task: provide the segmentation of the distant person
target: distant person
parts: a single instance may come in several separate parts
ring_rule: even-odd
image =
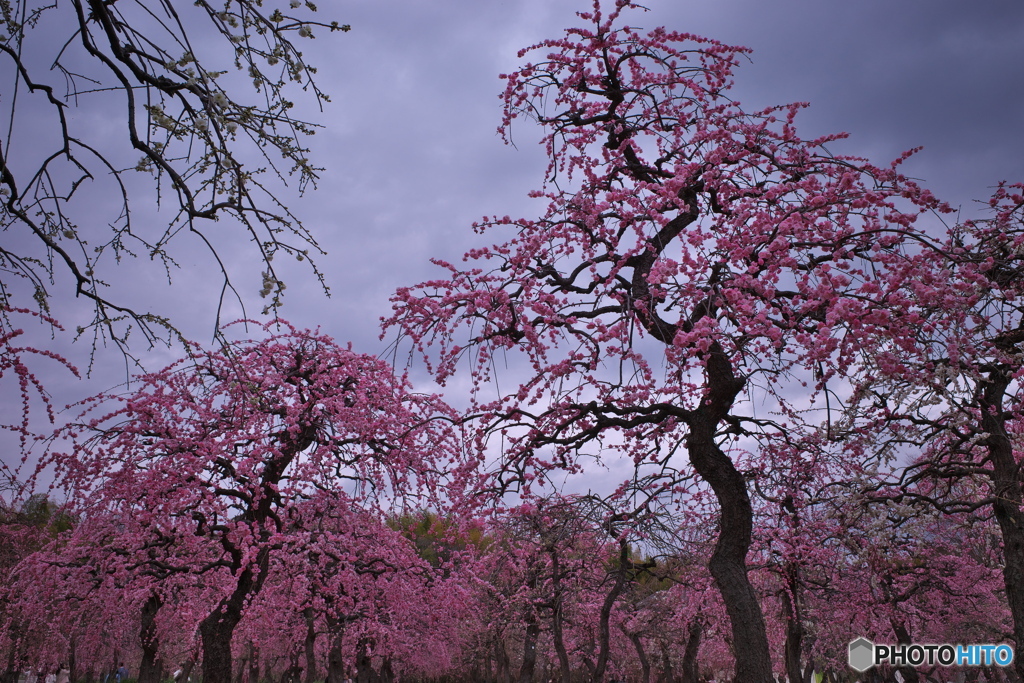
[[[115,676],[117,683],[122,683],[127,680],[128,676],[128,671],[125,666],[123,662],[122,662],[116,672]]]

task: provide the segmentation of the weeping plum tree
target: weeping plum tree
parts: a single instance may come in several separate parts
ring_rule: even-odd
[[[887,345],[863,368],[850,403],[850,411],[881,428],[861,434],[880,455],[911,444],[915,449],[912,464],[896,471],[896,476],[872,486],[874,499],[898,503],[907,517],[918,515],[917,506],[933,507],[951,515],[993,516],[1000,531],[1005,596],[1013,619],[1016,673],[1024,678],[1024,483],[1021,476],[1021,434],[1024,427],[1024,375],[1021,364],[1024,345],[1024,183],[1000,183],[988,202],[989,215],[960,224],[899,271],[900,295],[917,310],[922,323],[916,326],[913,340],[899,346]]]
[[[122,572],[148,582],[156,575],[205,575],[203,583],[221,591],[197,627],[203,650],[203,680],[212,683],[231,682],[231,638],[249,603],[263,590],[273,559],[301,529],[303,501],[329,497],[338,511],[354,505],[400,507],[406,502],[428,500],[455,467],[459,446],[448,409],[435,397],[417,394],[382,361],[338,346],[331,338],[285,326],[276,333],[268,323],[264,340],[234,342],[214,351],[194,350],[194,359],[139,377],[139,389],[127,396],[100,396],[88,401],[81,420],[60,432],[72,447],[56,445],[39,467],[55,467],[58,484],[66,488],[84,518],[113,518],[118,534],[94,539],[94,546],[119,556]]]
[[[596,1],[592,12],[580,14],[586,25],[521,51],[541,55],[505,77],[503,135],[517,119],[531,118],[541,127],[549,161],[544,186],[532,194],[548,203],[538,219],[488,218],[476,225],[477,231],[505,235],[466,255],[467,266],[438,262],[447,276],[396,292],[389,324],[425,354],[438,381],[445,382],[465,359],[478,388],[492,379],[493,358],[522,353],[526,376],[511,392],[473,395],[479,448],[501,447],[489,484],[495,490],[528,493],[554,471],[582,472],[589,456],[620,454],[630,470],[630,495],[671,498],[696,480],[712,490],[718,506],[718,539],[708,565],[730,615],[738,683],[769,682],[772,671],[763,615],[746,570],[752,535],[752,508],[746,481],[763,465],[742,446],[756,440],[782,440],[825,403],[825,383],[845,375],[882,336],[897,343],[910,325],[875,276],[908,256],[920,212],[941,207],[932,195],[898,173],[899,159],[885,167],[831,154],[825,146],[842,135],[807,140],[796,133],[797,103],[748,113],[728,96],[734,68],[748,50],[660,28],[644,33],[625,24],[623,15],[638,8],[627,0]]]

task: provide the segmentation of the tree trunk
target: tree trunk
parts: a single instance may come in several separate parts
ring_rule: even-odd
[[[256,565],[241,570],[231,595],[221,600],[215,609],[200,623],[199,630],[203,651],[203,683],[232,683],[232,640],[234,631],[241,619],[243,606],[260,591],[266,576],[269,557],[269,549],[262,549],[259,554]]]
[[[305,673],[304,677],[305,683],[313,683],[316,679],[316,668],[315,645],[316,636],[315,625],[315,616],[312,607],[307,607],[303,613],[307,628],[304,644],[305,666]],[[328,674],[328,680],[330,680],[330,674]]]
[[[675,683],[674,674],[669,649],[665,643],[661,642],[660,646],[662,662],[662,673],[660,683]]]
[[[783,613],[786,629],[786,637],[784,649],[786,672],[789,683],[803,683],[803,678],[800,663],[800,657],[802,652],[803,632],[803,625],[797,602],[796,583],[792,576],[788,577],[789,590],[783,592],[781,596],[783,609]]]
[[[690,623],[687,641],[685,648],[681,665],[681,683],[699,683],[699,664],[698,657],[700,645],[703,633],[703,625],[700,619],[696,617]]]
[[[281,683],[298,683],[301,679],[302,669],[299,663],[300,659],[300,654],[296,651],[292,651],[291,658],[289,665],[282,674]]]
[[[240,611],[237,615],[232,612],[216,610],[202,621],[199,628],[203,650],[202,674],[204,683],[232,683],[232,659],[231,655],[233,632],[241,618]]]
[[[18,654],[20,647],[20,640],[17,635],[20,625],[16,619],[12,619],[8,634],[10,641],[8,647],[7,666],[2,678],[2,683],[18,683],[20,675],[19,667]]]
[[[162,669],[162,663],[159,658],[159,641],[156,626],[156,618],[162,605],[162,601],[159,595],[152,593],[142,607],[140,634],[142,657],[139,669],[138,683],[160,683],[160,677]]]
[[[993,510],[1001,531],[1002,538],[1004,567],[1003,574],[1007,600],[1013,620],[1014,644],[1014,669],[1019,679],[1024,680],[1024,514],[1022,510],[1022,498],[1020,472],[1014,456],[1012,443],[1006,431],[1006,413],[1002,402],[1010,381],[1006,371],[993,371],[983,386],[979,402],[982,416],[981,425],[982,431],[990,435],[986,440],[991,461],[994,499]]]
[[[345,678],[345,665],[343,647],[343,631],[337,631],[331,634],[331,643],[327,663],[327,674],[326,683],[342,683]]]
[[[638,659],[641,666],[641,683],[650,683],[651,667],[650,662],[645,651],[641,638],[638,634],[626,633],[632,643],[637,653]]]
[[[356,679],[357,683],[374,683],[377,677],[372,668],[371,642],[365,638],[360,640],[357,647],[356,666]]]
[[[523,646],[523,659],[518,678],[518,683],[531,683],[534,674],[537,657],[537,643],[541,628],[536,615],[531,609],[526,618],[526,629]]]
[[[735,378],[730,361],[716,342],[711,348],[706,363],[708,392],[689,420],[690,432],[687,441],[687,448],[691,462],[698,473],[712,488],[720,507],[719,535],[708,567],[718,587],[731,622],[736,669],[733,683],[769,683],[773,681],[769,645],[762,611],[747,574],[746,557],[752,541],[753,511],[744,478],[727,455],[720,449],[715,440],[717,425],[727,417],[735,398],[744,385],[744,380]]]
[[[589,675],[591,680],[596,680],[595,676],[594,676],[596,668],[595,666],[595,662],[587,656],[583,656],[581,659]]]
[[[593,681],[597,683],[603,683],[610,652],[610,616],[615,603],[624,588],[627,576],[627,564],[629,560],[628,545],[624,538],[619,541],[619,565],[615,581],[611,589],[605,598],[599,614],[598,645],[598,655],[592,671]]]
[[[490,654],[485,654],[483,658],[484,670],[484,683],[497,683],[494,673],[494,668],[492,664],[492,658]]]
[[[764,619],[756,594],[748,578],[745,561],[752,539],[752,508],[743,477],[724,453],[709,439],[707,453],[692,458],[699,473],[709,482],[716,494],[720,505],[720,533],[708,567],[718,587],[730,619],[736,670],[734,683],[771,683],[772,669]]]
[[[553,548],[550,552],[552,565],[552,582],[554,594],[553,600],[552,633],[553,646],[559,663],[560,678],[562,683],[571,683],[571,669],[568,654],[564,643],[563,624],[563,591],[561,585],[561,571],[558,552]]]
[[[904,624],[898,622],[895,618],[891,618],[890,621],[898,644],[907,645],[912,644],[912,639]],[[904,683],[918,683],[919,677],[917,670],[912,666],[907,665],[895,667],[901,674]]]
[[[555,609],[553,618],[552,633],[553,646],[558,659],[561,683],[571,683],[571,669],[569,657],[565,646],[563,634],[562,602],[559,596]]]
[[[497,679],[499,683],[511,683],[510,666],[509,658],[504,646],[504,641],[499,637],[495,642],[495,654]]]
[[[76,637],[72,636],[69,643],[68,679],[68,683],[77,683],[78,676],[77,671],[77,654],[78,646]]]
[[[184,665],[181,670],[181,675],[176,679],[177,683],[189,683],[192,672],[197,662],[197,658],[193,655]]]

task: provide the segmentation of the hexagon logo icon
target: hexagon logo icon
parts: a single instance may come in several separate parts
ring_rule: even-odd
[[[861,637],[849,643],[848,660],[850,667],[859,672],[863,672],[874,666],[874,646],[872,642],[863,637]]]

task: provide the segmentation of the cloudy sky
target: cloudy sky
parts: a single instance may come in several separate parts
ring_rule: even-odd
[[[350,34],[319,38],[308,53],[321,67],[325,88],[335,96],[323,119],[327,128],[314,143],[318,161],[327,168],[319,190],[296,207],[330,252],[323,261],[334,296],[326,301],[311,286],[288,302],[286,315],[305,324],[316,324],[370,352],[377,349],[375,320],[388,310],[387,298],[395,287],[439,274],[426,261],[432,255],[456,260],[471,239],[470,223],[486,214],[535,216],[542,208],[524,196],[540,184],[545,162],[528,121],[515,128],[516,148],[506,147],[495,133],[500,114],[498,74],[515,68],[517,50],[578,23],[579,0],[437,1],[377,0],[335,4],[337,16],[354,27]],[[952,203],[973,212],[972,200],[985,198],[996,180],[1024,178],[1024,5],[1016,2],[968,3],[947,0],[837,2],[800,0],[691,2],[651,0],[649,13],[634,12],[628,22],[645,27],[664,26],[752,48],[751,62],[738,70],[735,97],[751,109],[794,101],[811,102],[801,119],[804,136],[846,131],[852,138],[832,151],[858,154],[884,165],[910,147],[925,148],[904,168]]]
[[[527,121],[515,128],[516,147],[505,146],[495,132],[500,119],[500,73],[515,69],[518,49],[580,24],[574,12],[590,7],[580,0],[322,0],[321,16],[352,25],[351,33],[321,35],[304,47],[308,60],[320,68],[320,85],[334,98],[322,114],[311,109],[307,117],[325,126],[312,140],[313,162],[326,168],[318,188],[291,205],[329,254],[319,260],[333,295],[327,299],[305,269],[290,270],[284,315],[300,326],[317,327],[364,352],[381,353],[389,342],[379,340],[379,318],[389,312],[388,296],[397,288],[441,274],[427,262],[433,256],[455,261],[475,241],[470,224],[485,214],[536,216],[543,208],[525,194],[540,185],[545,161]],[[999,179],[1024,180],[1024,3],[1014,0],[860,0],[851,3],[834,0],[648,0],[649,12],[632,12],[628,23],[647,28],[662,26],[752,48],[751,60],[737,71],[734,97],[750,110],[793,101],[811,102],[799,120],[803,137],[846,131],[851,140],[831,146],[834,152],[862,155],[884,165],[909,147],[924,147],[903,169],[970,216]],[[203,246],[182,239],[177,248],[182,269],[169,289],[135,265],[112,277],[132,303],[170,315],[187,335],[203,343],[210,340],[217,290]],[[100,354],[92,378],[80,383],[58,373],[46,382],[60,405],[123,381],[124,365],[114,349]],[[253,313],[259,311],[260,267],[246,247],[235,245],[224,254]],[[88,346],[38,335],[41,345],[58,348],[83,368],[88,362]],[[73,321],[78,303],[57,292],[59,317]],[[146,356],[150,366],[159,366],[177,354],[163,349]]]

